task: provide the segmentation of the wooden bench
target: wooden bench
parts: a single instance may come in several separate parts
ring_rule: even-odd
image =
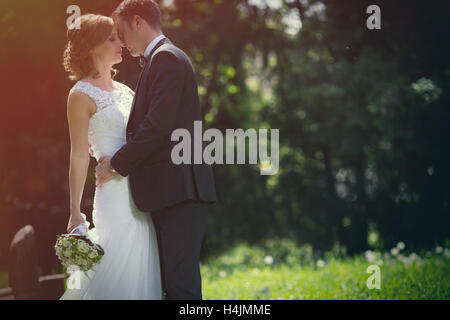
[[[64,293],[64,284],[65,274],[61,274],[41,276],[37,275],[39,271],[34,228],[30,225],[26,225],[16,233],[11,243],[10,248],[8,275],[9,288],[0,289],[0,300],[42,300],[40,299],[51,300],[57,299]]]

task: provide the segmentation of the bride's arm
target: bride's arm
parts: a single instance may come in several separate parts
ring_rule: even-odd
[[[88,140],[88,131],[90,115],[90,109],[94,103],[93,101],[81,92],[74,91],[69,94],[67,106],[67,115],[71,144],[69,176],[70,196],[70,216],[66,231],[69,232],[74,228],[84,221],[80,210],[81,200],[87,175],[89,163]]]

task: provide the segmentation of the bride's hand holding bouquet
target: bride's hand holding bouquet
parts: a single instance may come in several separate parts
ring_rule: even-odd
[[[54,246],[56,253],[64,268],[64,272],[69,272],[70,273],[68,269],[77,269],[86,272],[90,270],[100,262],[104,254],[103,248],[98,244],[94,243],[89,235],[89,227],[90,223],[86,221],[86,216],[81,212],[77,214],[71,214],[67,229],[69,233],[67,234],[57,235],[57,240],[55,246]],[[74,228],[71,226],[76,225]]]

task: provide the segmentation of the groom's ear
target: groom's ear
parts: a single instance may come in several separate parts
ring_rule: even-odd
[[[134,26],[135,24],[136,29],[141,29],[143,25],[144,21],[145,22],[139,15],[135,15],[133,18]]]

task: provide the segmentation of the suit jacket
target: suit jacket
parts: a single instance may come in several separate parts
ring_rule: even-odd
[[[186,128],[190,133],[193,141],[194,133],[193,129],[195,120],[202,120],[200,109],[197,84],[193,67],[187,55],[180,49],[175,46],[167,39],[162,39],[151,52],[139,79],[126,131],[127,143],[111,158],[111,166],[121,175],[125,177],[129,175],[130,188],[136,205],[141,211],[156,211],[190,199],[210,203],[217,201],[212,169],[210,165],[204,164],[193,164],[193,146],[191,146],[191,164],[185,164],[175,165],[171,159],[171,149],[179,142],[170,140],[173,131],[178,128]]]

